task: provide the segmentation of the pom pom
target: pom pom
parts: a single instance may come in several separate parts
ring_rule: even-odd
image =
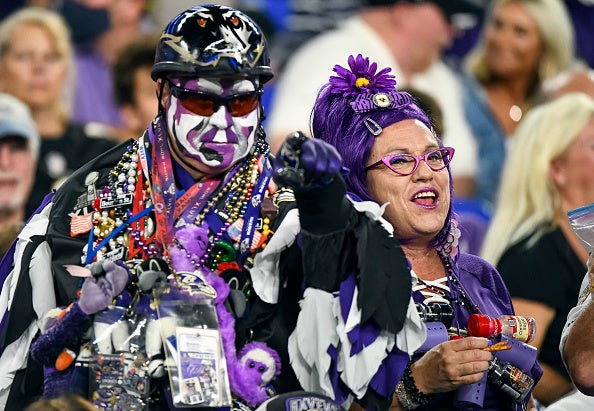
[[[389,73],[392,68],[385,68],[377,72],[377,63],[370,63],[369,58],[365,58],[360,54],[355,57],[351,55],[348,59],[348,63],[350,70],[339,65],[335,65],[333,70],[337,75],[329,78],[330,90],[333,94],[342,94],[343,97],[353,97],[365,93],[369,93],[374,94],[380,92],[387,93],[394,90],[396,83],[395,77]]]

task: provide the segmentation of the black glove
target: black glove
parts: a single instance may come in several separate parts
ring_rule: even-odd
[[[280,185],[288,186],[300,191],[306,191],[328,185],[341,170],[342,158],[334,147],[322,140],[308,138],[301,132],[295,132],[287,137],[276,156],[273,164],[274,168],[274,179]]]

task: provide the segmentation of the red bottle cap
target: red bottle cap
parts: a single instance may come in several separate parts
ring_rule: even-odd
[[[494,329],[493,324],[489,316],[484,314],[471,314],[468,321],[467,329],[469,336],[489,338],[493,335]]]

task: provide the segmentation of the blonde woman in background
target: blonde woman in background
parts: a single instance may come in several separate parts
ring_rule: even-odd
[[[3,20],[0,25],[0,92],[11,94],[28,105],[42,140],[34,186],[27,207],[27,215],[31,214],[40,203],[44,196],[74,170],[115,145],[111,140],[88,136],[83,124],[74,124],[71,119],[69,103],[72,93],[73,62],[69,31],[60,15],[48,9],[37,7],[22,8]]]
[[[515,132],[504,168],[495,211],[483,245],[481,256],[497,267],[507,285],[517,314],[535,317],[538,328],[533,345],[539,349],[539,361],[545,371],[534,392],[535,398],[544,405],[548,405],[573,389],[558,348],[562,329],[569,311],[575,304],[586,265],[588,254],[571,228],[567,216],[568,211],[594,202],[594,100],[583,93],[569,93],[547,104],[533,108],[522,121]]]
[[[465,115],[474,136],[474,147],[469,147],[474,154],[474,174],[467,182],[459,178],[454,183],[464,191],[457,190],[457,194],[470,196],[492,206],[506,153],[506,146],[521,119],[539,98],[542,82],[568,69],[574,63],[574,36],[571,19],[562,1],[556,0],[495,0],[486,17],[482,34],[478,43],[469,54],[465,63],[467,72],[465,78]],[[461,145],[451,140],[447,143],[457,148]]]

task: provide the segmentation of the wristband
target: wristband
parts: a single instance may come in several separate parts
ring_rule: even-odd
[[[430,396],[421,393],[415,383],[412,373],[411,367],[412,361],[410,361],[405,368],[404,374],[396,389],[396,393],[404,408],[411,409],[426,405],[430,402]],[[399,392],[399,386],[402,394],[402,401]]]

